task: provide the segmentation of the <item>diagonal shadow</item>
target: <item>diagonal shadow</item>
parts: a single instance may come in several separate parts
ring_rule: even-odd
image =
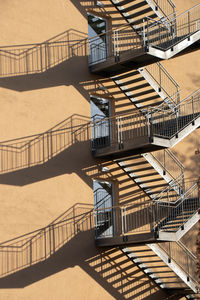
[[[95,247],[94,240],[94,234],[93,211],[90,205],[84,204],[76,204],[52,223],[48,226],[35,232],[23,236],[0,244],[0,252],[1,260],[0,277],[0,289],[9,288],[23,288],[59,272],[75,266],[78,266],[88,274],[99,284],[116,299],[123,300],[137,298],[144,294],[150,294],[145,299],[153,299],[152,295],[158,291],[153,282],[146,278],[146,275],[142,272],[117,248],[113,248],[99,249]],[[165,299],[164,297],[159,299]]]

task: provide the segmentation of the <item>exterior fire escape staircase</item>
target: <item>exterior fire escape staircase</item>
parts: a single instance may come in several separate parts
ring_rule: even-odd
[[[176,17],[174,5],[172,13],[165,14],[161,6],[165,4],[165,8],[170,5],[171,1],[125,1],[111,0],[113,4],[130,25],[109,33],[107,37],[111,44],[110,50],[101,43],[94,41],[90,56],[90,68],[92,72],[106,76],[110,76],[119,90],[135,108],[132,112],[120,113],[113,117],[95,120],[92,127],[93,139],[93,153],[95,157],[112,158],[123,171],[143,192],[150,199],[144,203],[133,203],[127,206],[105,207],[104,200],[95,211],[96,242],[98,246],[118,246],[125,255],[136,265],[160,288],[166,292],[183,294],[187,299],[195,299],[195,295],[199,292],[199,283],[195,272],[197,259],[180,240],[200,219],[199,209],[200,202],[197,183],[185,181],[183,166],[171,151],[163,148],[169,148],[183,139],[200,126],[200,94],[198,90],[180,102],[180,88],[164,67],[159,63],[149,66],[145,66],[161,59],[167,59],[177,54],[183,54],[183,50],[197,44],[200,38],[200,9],[199,5]],[[118,99],[119,107],[123,106],[124,97]],[[153,13],[145,19],[142,14]],[[132,67],[138,65],[137,69]]]
[[[136,67],[142,67],[160,60],[171,58],[178,54],[182,56],[186,52],[182,50],[193,51],[199,48],[200,32],[200,5],[198,5],[177,16],[175,15],[174,8],[172,14],[167,18],[165,17],[156,19],[151,17],[147,17],[120,27],[117,29],[111,30],[93,38],[89,39],[89,63],[91,72],[105,76],[113,76],[121,73]],[[115,5],[125,18],[127,20],[131,20],[131,17],[135,17],[140,15],[140,11],[130,15],[130,19],[127,14],[131,8],[123,8],[123,4],[127,3],[131,3],[133,9],[136,4],[132,5],[133,1],[120,1],[119,3],[115,1]],[[157,13],[162,10],[157,7],[165,2],[165,4],[171,2],[165,1],[142,1],[148,3],[149,7],[147,9],[148,11],[154,9]],[[155,3],[159,3],[156,7]]]
[[[137,32],[139,32],[142,28],[140,27],[143,22],[143,19],[147,17],[147,16],[152,19],[164,21],[166,19],[168,19],[168,16],[175,16],[175,8],[176,10],[174,3],[170,0],[165,1],[149,0],[140,1],[124,0],[121,1],[117,0],[111,0],[112,3],[122,16],[132,27]]]

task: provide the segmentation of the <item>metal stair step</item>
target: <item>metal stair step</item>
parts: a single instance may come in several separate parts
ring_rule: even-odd
[[[145,167],[147,168],[143,168],[132,171],[128,172],[130,171],[127,172],[132,173],[132,172],[136,173],[144,171],[152,170],[155,168],[151,167]]]
[[[133,87],[127,88],[129,87],[124,86],[122,89],[123,92],[127,92],[136,91],[136,90],[145,88],[150,86],[149,83],[147,83]],[[151,89],[153,93],[154,91],[155,93],[154,89]]]
[[[139,19],[138,18],[135,22],[134,20],[134,24],[137,25],[141,24],[143,27],[143,18]],[[157,18],[157,15],[156,14],[152,14],[147,17],[153,18],[151,19]],[[128,19],[132,19],[132,18],[131,14],[130,16],[126,17]],[[139,27],[138,29],[140,29]]]
[[[143,108],[148,108],[149,106],[154,107],[154,106],[158,106],[164,102],[162,101],[158,101],[158,102],[150,104],[151,105],[145,105],[140,107]]]
[[[136,4],[129,6],[125,8],[120,9],[120,7],[121,6],[117,5],[115,6],[119,6],[118,10],[119,9],[121,13],[126,13],[142,7],[145,6],[147,6],[147,2],[145,1],[141,1],[143,2],[140,2]]]
[[[160,99],[160,97],[157,93],[155,96],[151,96],[147,98],[145,98],[138,100],[134,101],[134,103],[141,103],[148,102],[152,100]],[[128,98],[133,98],[131,96]],[[133,96],[136,97],[136,95]]]
[[[114,5],[118,6],[122,6],[133,2],[135,0],[122,0],[124,1],[120,1],[117,3],[114,2]]]
[[[113,77],[112,78],[114,81],[119,80],[126,79],[126,78],[131,76],[140,75],[139,71],[135,70],[137,71],[134,71],[124,74]]]
[[[131,19],[129,18],[133,19],[138,17],[142,15],[144,15],[152,11],[152,8],[150,7],[148,7],[142,10],[137,11],[139,12],[133,13],[131,14],[126,16],[127,19]],[[155,13],[155,17],[157,17],[157,16]]]
[[[121,82],[122,83],[116,83],[119,87],[124,86],[135,83],[143,81],[147,81],[143,78],[145,77],[141,77],[134,79]]]

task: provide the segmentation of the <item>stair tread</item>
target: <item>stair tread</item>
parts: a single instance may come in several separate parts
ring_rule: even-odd
[[[148,5],[146,1],[143,1],[136,4],[133,4],[127,7],[120,10],[120,12],[125,13],[130,11],[133,10],[140,8],[144,6],[147,6]],[[117,5],[115,4],[115,6],[118,6],[116,7],[121,6],[117,4]]]

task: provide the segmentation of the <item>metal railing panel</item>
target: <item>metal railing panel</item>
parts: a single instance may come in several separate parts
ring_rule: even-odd
[[[147,45],[150,46],[156,47],[162,50],[166,50],[176,45],[176,44],[189,37],[196,32],[200,30],[200,5],[197,5],[173,19],[164,23],[147,18],[145,21],[146,27],[144,26],[145,30],[143,32],[143,38]]]

